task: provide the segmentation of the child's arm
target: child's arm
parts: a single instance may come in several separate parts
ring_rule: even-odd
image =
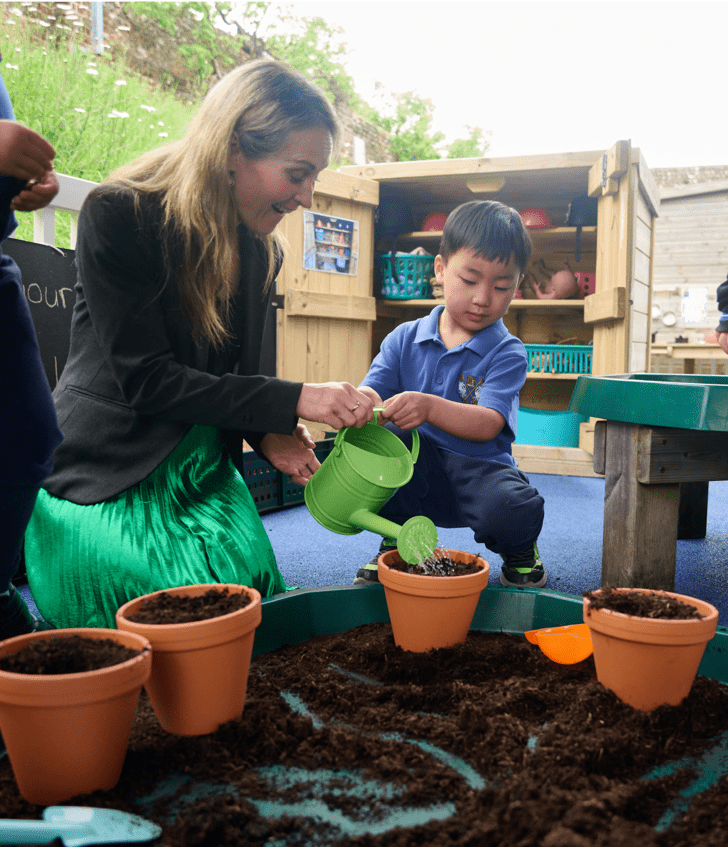
[[[408,391],[393,396],[386,401],[386,410],[381,413],[381,417],[392,422],[402,429],[408,430],[427,423],[452,435],[469,441],[482,442],[493,440],[501,431],[505,423],[504,417],[498,412],[492,409],[453,401],[434,395],[420,392]]]
[[[9,120],[0,120],[0,174],[25,181],[26,185],[11,202],[10,208],[16,211],[33,211],[47,206],[58,192],[59,187],[57,178],[53,169],[54,148],[47,140],[34,131],[15,121]]]

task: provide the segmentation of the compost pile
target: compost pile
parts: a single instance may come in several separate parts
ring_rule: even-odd
[[[522,637],[472,631],[462,645],[426,654],[405,653],[395,646],[389,624],[369,624],[341,634],[321,636],[253,660],[244,715],[205,737],[176,737],[161,730],[144,693],[141,699],[121,780],[114,790],[76,799],[72,803],[123,809],[157,821],[165,828],[162,843],[171,847],[246,845],[471,845],[475,847],[716,847],[728,844],[728,782],[723,780],[692,799],[696,781],[706,770],[698,755],[715,746],[728,726],[728,687],[700,676],[681,707],[661,707],[646,715],[625,705],[596,681],[592,658],[572,667],[554,664]],[[0,761],[0,817],[40,817],[40,809],[20,799],[6,758]]]

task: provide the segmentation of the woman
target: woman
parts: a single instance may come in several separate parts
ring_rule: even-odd
[[[266,596],[286,589],[255,506],[232,458],[242,450],[243,439],[296,483],[305,484],[319,465],[313,452],[315,444],[297,416],[336,428],[364,425],[372,416],[372,401],[348,383],[302,384],[259,375],[263,328],[271,287],[283,257],[276,226],[288,212],[311,207],[315,178],[327,165],[338,130],[335,115],[322,93],[299,74],[273,61],[253,61],[228,74],[209,92],[183,140],[153,152],[120,169],[90,193],[80,213],[76,253],[78,277],[69,356],[54,396],[64,440],[54,455],[55,469],[45,482],[26,536],[26,566],[33,596],[43,617],[56,626],[113,626],[115,609],[132,597],[170,586],[218,581],[248,584]]]

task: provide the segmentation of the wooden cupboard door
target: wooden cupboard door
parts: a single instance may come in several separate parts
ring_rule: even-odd
[[[286,217],[281,227],[288,244],[287,255],[277,281],[276,372],[280,378],[303,382],[347,381],[356,386],[364,378],[371,362],[372,323],[376,318],[375,299],[373,295],[374,214],[379,198],[379,184],[374,181],[326,170],[320,174],[311,210],[300,209]],[[348,264],[335,265],[340,246],[349,250]],[[321,222],[323,232],[318,232],[317,222]]]
[[[593,374],[615,374],[649,371],[651,283],[654,223],[659,205],[659,196],[639,149],[632,147],[630,141],[619,141],[594,164],[589,173],[588,195],[598,198],[596,292],[584,299],[584,322],[594,325],[592,370]]]

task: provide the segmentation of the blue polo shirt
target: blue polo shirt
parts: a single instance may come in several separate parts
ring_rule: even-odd
[[[418,429],[444,449],[464,455],[498,460],[513,464],[511,445],[515,437],[519,401],[518,396],[527,376],[527,359],[524,345],[519,339],[510,334],[501,320],[479,332],[466,342],[448,350],[440,337],[438,326],[444,306],[436,306],[427,317],[398,325],[384,340],[362,384],[373,388],[385,400],[403,391],[415,391],[437,395],[452,401],[472,404],[492,409],[502,414],[507,424],[493,441],[475,442],[455,437],[429,424],[424,424]]]

